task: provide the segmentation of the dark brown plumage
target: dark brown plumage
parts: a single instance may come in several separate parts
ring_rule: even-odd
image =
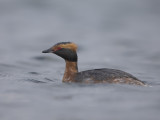
[[[71,82],[88,83],[114,83],[131,84],[145,86],[145,83],[137,79],[137,78],[130,74],[120,70],[104,68],[102,69],[96,69],[79,72],[78,73],[77,59],[78,59],[76,51],[77,49],[77,45],[71,42],[62,42],[54,45],[54,46],[47,50],[43,51],[43,53],[53,53],[61,57],[65,60],[66,64],[65,72],[63,78],[63,82]]]

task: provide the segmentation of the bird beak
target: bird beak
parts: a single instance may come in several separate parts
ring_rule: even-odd
[[[52,48],[50,48],[48,49],[41,52],[43,53],[53,53],[53,52]]]

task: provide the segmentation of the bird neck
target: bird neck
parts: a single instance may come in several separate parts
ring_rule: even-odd
[[[65,72],[63,78],[63,82],[70,82],[74,81],[74,76],[75,78],[76,73],[78,73],[78,69],[77,62],[73,62],[65,60],[67,61],[65,61],[66,63]]]

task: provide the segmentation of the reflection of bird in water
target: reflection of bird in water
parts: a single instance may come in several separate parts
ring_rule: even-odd
[[[62,43],[58,43],[49,49],[43,51],[43,53],[53,53],[61,57],[65,60],[66,64],[65,72],[63,78],[63,82],[72,82],[89,83],[116,83],[131,84],[144,86],[145,84],[141,81],[139,80],[135,77],[130,74],[120,70],[104,68],[102,69],[96,69],[79,72],[78,71],[77,61],[78,59],[76,51],[77,49],[77,45],[71,42],[60,42]]]

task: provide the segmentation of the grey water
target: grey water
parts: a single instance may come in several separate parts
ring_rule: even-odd
[[[160,118],[160,31],[160,0],[74,0],[0,0],[0,120],[159,120]],[[71,41],[78,45],[78,59],[79,71],[98,68],[113,68],[123,70],[132,74],[148,84],[148,87],[142,87],[129,85],[99,84],[92,84],[86,85],[82,84],[62,83],[62,79],[65,66],[64,60],[55,55],[49,54],[41,54],[42,50],[46,49],[59,42],[65,41]]]

